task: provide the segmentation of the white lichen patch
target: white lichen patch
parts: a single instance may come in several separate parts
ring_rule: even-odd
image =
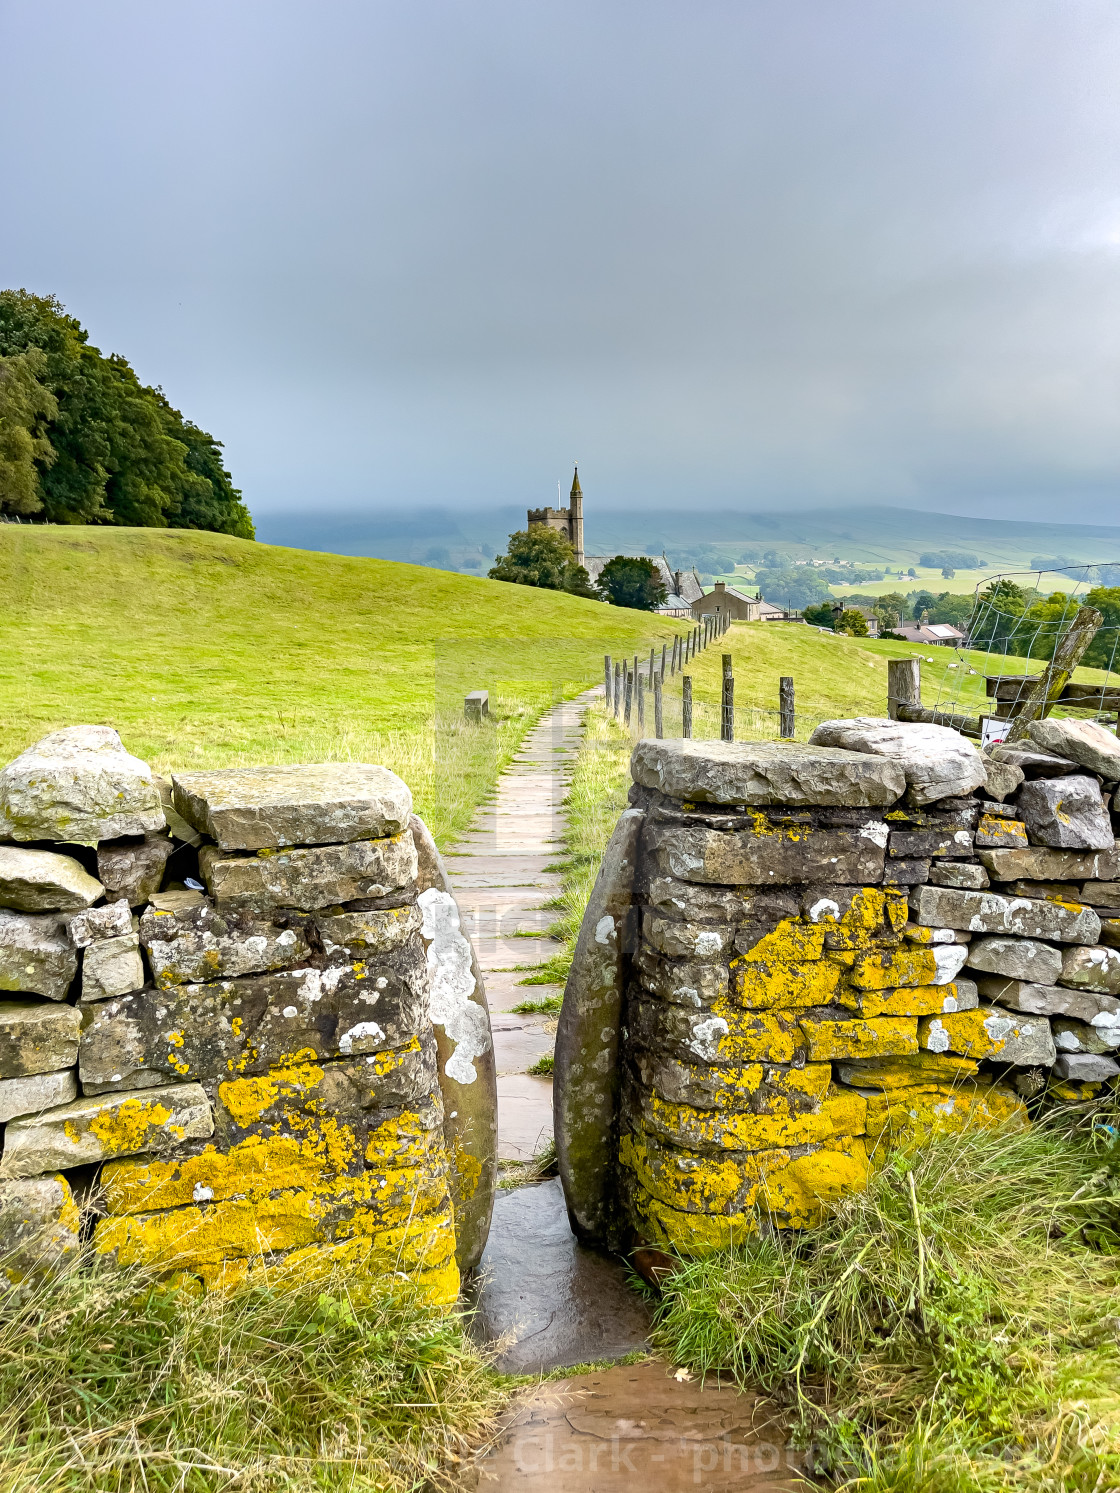
[[[457,905],[451,894],[433,887],[420,894],[418,902],[422,912],[422,934],[426,943],[430,996],[430,1016],[434,1025],[441,1026],[455,1048],[444,1067],[447,1076],[463,1084],[473,1084],[478,1076],[473,1060],[491,1050],[491,1038],[486,1010],[472,1000],[476,984],[472,968],[472,947],[461,928]]]

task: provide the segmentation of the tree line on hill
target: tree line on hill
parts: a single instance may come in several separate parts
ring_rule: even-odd
[[[652,611],[665,602],[667,593],[656,563],[649,558],[618,555],[609,560],[593,584],[585,567],[577,564],[572,547],[560,533],[542,524],[509,535],[506,553],[498,556],[488,573],[490,578],[548,589],[558,590],[628,608]]]
[[[248,539],[255,538],[252,518],[223,463],[221,443],[173,408],[161,389],[143,385],[125,357],[104,354],[89,342],[88,333],[53,296],[39,296],[24,290],[0,290],[0,515],[63,524],[106,524],[210,530]]]

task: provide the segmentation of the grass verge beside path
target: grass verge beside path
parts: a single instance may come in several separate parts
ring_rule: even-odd
[[[382,762],[404,776],[441,846],[459,834],[540,711],[602,679],[603,653],[631,656],[687,630],[686,624],[559,593],[378,560],[291,550],[201,532],[4,524],[0,532],[0,764],[49,730],[82,722],[113,725],[131,750],[161,771],[272,762],[359,760]],[[479,687],[490,691],[492,719],[481,727],[463,722],[463,695]]]
[[[846,1201],[821,1228],[800,1236],[773,1234],[722,1257],[682,1264],[666,1281],[655,1341],[675,1359],[704,1374],[721,1370],[790,1402],[801,1418],[801,1435],[821,1448],[842,1486],[865,1493],[1059,1493],[1103,1493],[1120,1485],[1120,1292],[1116,1252],[1120,1247],[1120,1171],[1115,1142],[1099,1145],[1106,1132],[1077,1128],[1069,1113],[1026,1131],[976,1131],[934,1138],[912,1154],[891,1157],[863,1194]]]
[[[40,1289],[36,1299],[0,1318],[0,1485],[6,1493],[272,1493],[376,1493],[447,1487],[464,1438],[477,1438],[508,1397],[507,1383],[491,1373],[464,1334],[460,1319],[419,1302],[408,1287],[390,1279],[371,1301],[352,1300],[344,1278],[283,1291],[247,1290],[231,1296],[158,1286],[139,1272],[103,1269],[64,1278]]]

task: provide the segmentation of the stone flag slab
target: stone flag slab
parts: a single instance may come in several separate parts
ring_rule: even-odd
[[[634,782],[657,790],[671,798],[723,804],[768,805],[884,806],[896,802],[907,788],[903,770],[890,760],[870,758],[862,752],[838,749],[836,745],[812,745],[759,742],[730,743],[684,739],[659,740],[647,738],[635,746],[630,763]]]
[[[125,751],[117,732],[106,726],[80,725],[51,733],[27,749],[0,772],[0,839],[23,841],[50,840],[92,845],[101,841],[148,834],[166,827],[159,792],[148,765]]]
[[[408,827],[412,808],[411,792],[401,779],[384,767],[357,763],[331,763],[190,772],[172,776],[173,806],[188,824],[211,837],[223,850],[255,850],[379,839],[397,835]]]
[[[893,760],[903,771],[909,788],[909,800],[918,805],[932,803],[943,798],[967,795],[986,784],[986,765],[976,748],[961,734],[944,726],[896,721],[880,718],[856,718],[823,722],[812,733],[809,744],[839,748]]]
[[[88,908],[103,895],[103,887],[72,857],[48,851],[0,845],[0,906],[23,912],[79,911]]]

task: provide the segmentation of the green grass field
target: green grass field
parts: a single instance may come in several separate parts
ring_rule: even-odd
[[[634,653],[670,637],[683,625],[575,597],[404,564],[272,547],[201,532],[5,524],[0,533],[0,763],[49,730],[81,722],[111,724],[132,750],[159,770],[269,762],[365,760],[388,764],[410,782],[420,811],[442,843],[461,830],[539,710],[600,680],[604,652]],[[477,687],[490,690],[493,719],[483,728],[463,724],[462,696]]]
[[[731,630],[689,665],[694,695],[694,736],[718,737],[722,652],[731,652],[735,682],[736,736],[742,738],[776,736],[780,676],[792,676],[795,682],[798,739],[805,739],[820,720],[856,715],[885,716],[887,712],[887,659],[918,656],[922,659],[922,702],[932,707],[972,714],[991,713],[993,702],[985,695],[984,672],[1031,673],[1042,669],[1042,661],[936,647],[922,650],[909,643],[848,637],[798,623],[733,623]],[[665,735],[680,734],[680,675],[666,685]],[[1120,678],[1097,669],[1078,668],[1074,677],[1080,683],[1120,683]]]

